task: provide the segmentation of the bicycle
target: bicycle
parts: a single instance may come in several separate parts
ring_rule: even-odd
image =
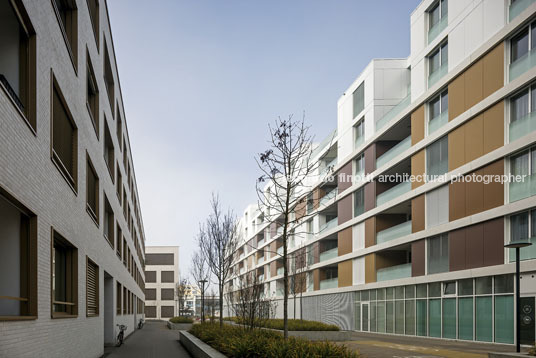
[[[138,329],[139,329],[143,328],[144,322],[144,320],[142,319],[140,319],[138,325]]]
[[[119,347],[123,344],[124,336],[124,332],[126,331],[127,327],[127,326],[120,324],[115,325],[118,326],[120,331],[119,332],[117,338],[116,346]]]

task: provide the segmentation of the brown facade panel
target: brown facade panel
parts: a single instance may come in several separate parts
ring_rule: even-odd
[[[465,268],[467,269],[476,268],[484,266],[483,257],[484,250],[483,245],[484,245],[483,230],[483,224],[479,224],[470,226],[465,229]]]
[[[161,271],[161,282],[166,283],[173,283],[174,281],[174,271]]]
[[[484,183],[471,180],[466,182],[465,183],[465,214],[466,216],[475,214],[483,211],[484,203]],[[481,169],[475,172],[476,175],[481,175],[482,173]]]
[[[352,252],[352,227],[350,227],[342,231],[338,232],[338,256],[341,256]]]
[[[464,163],[467,163],[483,155],[483,144],[484,140],[483,135],[484,135],[483,124],[483,115],[480,115],[467,122],[463,125],[465,131],[464,135],[465,143],[465,159]]]
[[[411,204],[412,218],[412,232],[414,233],[425,229],[425,195],[423,194],[413,199]]]
[[[322,195],[323,197],[324,193],[324,190],[319,188],[315,188],[313,192],[313,208],[314,210],[318,209],[319,204],[321,196]]]
[[[465,131],[463,125],[454,130],[448,134],[448,165],[449,171],[457,168],[465,163]]]
[[[366,211],[371,210],[375,208],[376,200],[376,183],[377,182],[373,181],[365,184],[364,189],[364,210]]]
[[[351,178],[352,174],[352,161],[348,163],[338,171],[338,193],[340,193],[352,186]]]
[[[337,202],[338,212],[338,224],[340,225],[346,222],[351,219],[352,219],[352,201],[353,195],[347,195],[347,196]]]
[[[421,276],[425,275],[425,240],[419,240],[411,244],[411,250],[412,272],[413,277],[417,276]]]
[[[319,242],[315,242],[313,245],[312,254],[313,252],[313,262],[314,264],[319,263],[320,253],[320,247]]]
[[[148,265],[174,265],[174,254],[170,253],[169,254],[165,253],[147,253],[145,257],[146,257],[145,264]]]
[[[492,182],[487,184],[483,184],[484,189],[483,210],[488,210],[500,206],[504,204],[504,184],[499,182]],[[504,160],[499,160],[495,162],[490,164],[482,169],[482,174],[485,175],[495,176],[504,174]]]
[[[425,105],[421,105],[421,106],[411,113],[411,140],[413,146],[424,138],[425,130]]]
[[[420,176],[425,174],[425,150],[423,149],[411,157],[411,174],[415,176]],[[414,189],[424,184],[424,180],[420,181],[414,181],[411,183],[412,187],[412,189]]]
[[[147,306],[146,304],[145,309],[145,317],[148,318],[156,318],[156,306]]]
[[[375,168],[376,158],[376,151],[375,144],[371,144],[370,146],[365,149],[364,153],[365,169],[364,167],[365,174],[369,174],[373,172],[374,172]]]
[[[504,42],[502,42],[485,55],[482,60],[483,64],[483,97],[485,98],[499,89],[504,85]]]
[[[483,250],[483,266],[499,265],[504,263],[504,219],[501,217],[484,223],[483,234],[484,241]]]
[[[156,281],[156,271],[145,271],[145,282],[151,283],[155,283]]]
[[[372,253],[374,254],[369,254],[365,256],[365,283],[369,283],[376,282],[376,254]]]
[[[174,306],[161,306],[161,317],[164,318],[170,318],[174,316]]]
[[[338,265],[338,287],[343,287],[352,286],[352,260],[348,260],[346,261],[340,262]]]
[[[465,203],[465,182],[455,182],[453,183],[449,183],[449,221],[453,221],[466,216]]]
[[[376,221],[375,217],[371,217],[365,220],[365,247],[370,247],[374,245],[375,245],[376,239]]]
[[[483,69],[482,60],[479,60],[468,68],[465,72],[464,80],[465,84],[465,111],[479,102],[483,99]]]
[[[448,84],[448,100],[449,102],[448,107],[448,111],[449,121],[455,118],[461,114],[465,111],[465,80],[463,72],[462,74]]]
[[[483,114],[483,153],[486,154],[504,145],[504,102],[502,101],[487,110]]]
[[[466,268],[465,256],[466,236],[466,232],[464,228],[456,230],[449,233],[449,270],[452,271],[462,270]]]
[[[314,284],[313,288],[315,291],[320,289],[320,271],[319,269],[315,269],[314,271],[313,269],[313,282]]]
[[[298,220],[304,217],[306,213],[306,201],[305,199],[301,199],[296,205],[296,207],[294,208],[296,219]]]
[[[277,268],[276,261],[272,261],[270,264],[270,277],[274,277],[277,276]]]
[[[161,291],[161,300],[174,300],[174,289],[172,288],[162,288]]]

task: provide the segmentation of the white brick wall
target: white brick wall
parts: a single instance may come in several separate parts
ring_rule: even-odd
[[[91,26],[86,0],[77,0],[78,14],[78,72],[75,72],[50,1],[24,0],[24,4],[37,35],[37,135],[33,134],[17,112],[4,91],[0,89],[0,186],[9,192],[38,216],[38,316],[36,320],[24,321],[0,321],[0,357],[101,357],[104,349],[104,270],[114,278],[114,290],[118,281],[143,301],[144,294],[103,236],[102,232],[103,214],[103,189],[114,209],[115,219],[119,221],[138,269],[143,277],[143,270],[119,202],[116,195],[116,188],[109,175],[103,157],[104,120],[107,120],[114,143],[116,160],[122,171],[123,181],[132,210],[135,214],[118,140],[116,136],[116,119],[113,118],[103,79],[104,36],[109,48],[115,80],[115,98],[120,103],[119,110],[123,112],[119,83],[116,70],[105,1],[100,0],[100,50],[97,51],[95,39]],[[78,193],[75,195],[50,159],[50,100],[51,68],[54,73],[78,128]],[[51,319],[51,226],[78,248],[78,318]],[[99,99],[100,140],[96,137],[86,106],[86,45],[90,54],[100,94]],[[100,179],[100,227],[96,226],[86,211],[86,150],[90,156]],[[86,254],[100,266],[100,316],[86,318]],[[140,315],[115,316],[115,291],[112,326],[122,323],[128,326],[127,335],[132,333]],[[124,137],[128,138],[124,113],[122,112]],[[137,236],[143,237],[143,228],[139,228]]]

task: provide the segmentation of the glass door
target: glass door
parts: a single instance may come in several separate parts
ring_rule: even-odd
[[[364,331],[369,331],[369,303],[367,302],[362,302],[361,305],[361,317],[362,315],[361,324],[361,330]]]

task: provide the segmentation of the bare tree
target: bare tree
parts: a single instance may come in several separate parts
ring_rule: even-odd
[[[205,316],[204,305],[206,285],[209,281],[210,277],[210,271],[207,262],[206,256],[202,250],[196,250],[193,255],[190,270],[190,274],[197,286],[201,291],[201,320],[203,323]]]
[[[251,330],[257,327],[263,327],[266,321],[274,316],[275,308],[273,300],[267,298],[264,292],[264,285],[259,279],[254,270],[238,277],[239,285],[237,290],[234,294],[233,301],[233,308],[234,314],[238,319],[238,323]]]
[[[179,316],[182,316],[182,312],[183,313],[186,300],[186,298],[188,291],[188,286],[189,284],[187,279],[181,279],[179,283],[176,288],[179,306]]]
[[[289,230],[298,224],[307,213],[306,209],[307,201],[303,196],[308,190],[306,180],[315,174],[318,164],[312,160],[312,142],[313,138],[309,133],[309,127],[305,125],[305,118],[297,122],[290,116],[285,120],[279,118],[275,121],[274,126],[269,126],[269,148],[260,154],[256,160],[262,174],[257,182],[257,192],[259,200],[259,206],[264,209],[270,222],[279,221],[282,227],[283,266],[284,272],[283,312],[284,318],[284,337],[288,339],[288,308],[289,286],[288,250]]]
[[[303,319],[303,305],[302,303],[303,293],[306,289],[307,281],[307,251],[305,247],[302,247],[292,253],[290,258],[292,262],[290,266],[291,279],[290,281],[289,290],[293,297],[294,307],[294,319],[296,319],[296,300],[298,293],[300,296],[300,319]]]
[[[234,262],[235,253],[238,242],[239,232],[237,225],[237,219],[233,212],[229,210],[224,214],[221,209],[218,196],[213,194],[211,201],[211,207],[212,211],[205,223],[201,225],[198,239],[200,248],[205,255],[209,269],[217,281],[219,294],[220,326],[223,326],[223,305],[224,285],[231,272],[231,268]]]

